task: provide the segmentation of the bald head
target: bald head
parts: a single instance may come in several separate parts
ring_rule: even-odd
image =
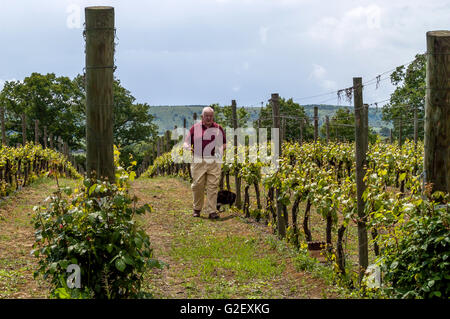
[[[212,124],[214,120],[214,109],[210,107],[204,107],[202,111],[202,121],[205,126],[210,127]]]
[[[210,113],[214,114],[214,109],[208,106],[209,107],[204,107],[202,111],[202,117],[203,115],[204,117],[205,113]]]

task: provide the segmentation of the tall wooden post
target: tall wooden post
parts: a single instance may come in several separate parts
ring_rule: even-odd
[[[44,136],[44,149],[48,148],[47,147],[47,126],[44,126],[44,134],[43,132]]]
[[[403,135],[402,137],[403,129],[403,125],[402,116],[400,116],[399,121],[399,147],[402,147],[403,141]]]
[[[35,145],[38,145],[39,143],[39,120],[35,119],[37,120],[34,120],[35,126],[34,134],[35,136]]]
[[[326,142],[328,145],[329,141],[329,118],[330,117],[326,116]]]
[[[236,132],[237,132],[238,124],[237,112],[236,105],[236,101],[234,100],[233,99],[231,104],[232,110],[233,121],[234,135],[234,153],[235,161],[239,160],[238,159],[238,138]],[[235,176],[236,194],[236,205],[238,209],[242,209],[241,188],[241,180],[238,174],[238,172],[237,171]]]
[[[66,142],[64,142],[63,150],[63,154],[68,158],[69,158],[69,150],[68,143]]]
[[[164,152],[169,152],[170,150],[171,137],[170,136],[170,130],[167,130],[165,134],[164,148]]]
[[[363,180],[366,172],[365,167],[365,150],[367,150],[367,145],[363,145],[367,141],[365,136],[363,103],[362,88],[362,78],[358,77],[353,78],[354,98],[355,122],[355,139],[356,181],[357,194],[358,230],[360,278],[361,280],[368,265],[368,243],[366,223],[366,217],[364,211],[365,204],[362,196],[365,189],[365,184]]]
[[[316,105],[314,108],[314,142],[317,142],[318,136],[318,108]]]
[[[281,142],[283,143],[285,141],[286,137],[285,138],[286,128],[286,119],[284,116],[282,119],[281,136]]]
[[[277,230],[279,238],[284,238],[286,235],[286,228],[284,212],[282,203],[279,201],[280,193],[280,189],[277,187],[275,191],[276,195],[276,200],[277,222]],[[271,96],[272,110],[273,121],[273,125],[275,129],[280,129],[280,122],[279,99],[279,94],[274,92]],[[278,141],[271,141],[277,144],[279,157],[283,156],[282,155],[282,143],[280,133]]]
[[[5,125],[5,108],[3,105],[0,109],[1,115],[0,113],[1,121],[2,139],[2,145],[6,146],[7,144],[6,136]]]
[[[390,129],[390,144],[394,143],[393,142],[393,131],[394,130]]]
[[[432,184],[432,192],[439,191],[450,193],[450,83],[449,79],[450,71],[450,31],[446,31],[430,31],[426,33],[427,47],[426,84],[425,113],[425,154],[424,159],[425,181],[427,183]]]
[[[25,145],[27,143],[26,128],[26,117],[25,113],[22,113],[22,145]]]
[[[157,156],[158,158],[161,154],[161,147],[160,138],[158,137],[156,138],[157,152]]]
[[[114,22],[114,7],[95,6],[85,8],[86,33],[86,113],[87,167],[87,171],[88,177],[93,177],[102,179],[108,179],[110,183],[115,183],[115,171],[113,149],[113,85],[114,63],[114,39],[115,35]]]

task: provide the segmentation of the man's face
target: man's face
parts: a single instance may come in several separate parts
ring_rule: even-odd
[[[203,117],[202,115],[203,123],[207,126],[208,126],[212,124],[214,119],[214,112],[210,112],[206,111],[208,112],[204,112]]]

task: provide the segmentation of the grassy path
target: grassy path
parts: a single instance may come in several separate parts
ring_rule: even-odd
[[[34,241],[34,230],[33,226],[30,222],[34,206],[41,202],[53,192],[57,189],[55,179],[41,178],[18,192],[0,201],[0,298],[47,298],[48,294],[48,286],[41,280],[36,281],[32,276],[37,267],[37,259],[30,255]],[[72,186],[77,182],[69,179],[59,179],[60,186]]]
[[[295,254],[283,243],[277,240],[264,226],[246,221],[237,213],[230,211],[222,213],[220,220],[208,220],[204,213],[201,218],[192,218],[191,199],[191,191],[188,183],[177,178],[160,177],[152,179],[138,179],[133,183],[132,190],[142,202],[150,203],[155,211],[140,220],[149,235],[154,251],[155,258],[168,263],[169,267],[162,270],[152,270],[148,275],[146,290],[153,292],[156,298],[338,298],[337,293],[321,279],[306,272],[297,270],[298,263]]]
[[[220,220],[208,220],[204,214],[201,218],[192,218],[190,184],[177,178],[161,177],[153,179],[138,179],[132,183],[131,193],[137,194],[141,203],[150,203],[153,207],[155,212],[139,217],[139,221],[150,236],[155,258],[166,262],[169,266],[161,270],[153,269],[146,274],[146,280],[143,288],[158,298],[339,298],[332,286],[327,285],[323,279],[299,269],[298,255],[277,239],[263,225],[250,222],[231,210],[222,213]],[[49,293],[48,284],[41,279],[35,280],[32,275],[37,267],[37,261],[30,253],[34,239],[34,228],[30,222],[33,207],[57,189],[54,179],[41,178],[28,187],[0,201],[0,298],[48,298]],[[61,178],[60,186],[75,186],[76,181]]]

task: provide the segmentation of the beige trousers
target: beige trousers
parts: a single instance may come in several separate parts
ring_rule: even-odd
[[[221,173],[221,163],[214,162],[209,163],[203,160],[201,163],[191,163],[191,172],[193,180],[191,187],[193,194],[193,210],[202,210],[204,203],[204,196],[205,188],[206,186],[207,200],[205,210],[206,214],[212,213],[217,211],[217,197],[219,181]]]

